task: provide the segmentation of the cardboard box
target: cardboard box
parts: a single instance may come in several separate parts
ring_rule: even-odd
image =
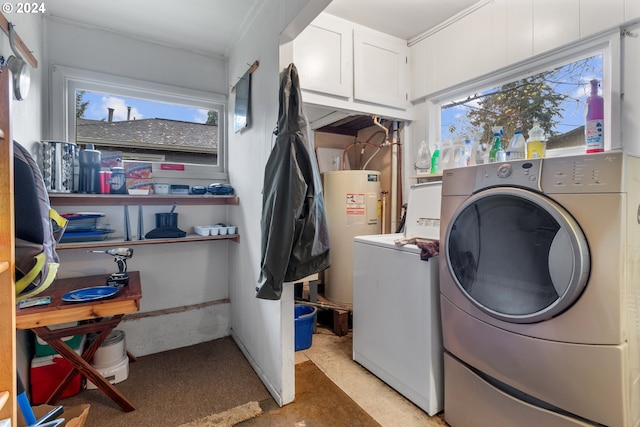
[[[90,408],[90,404],[81,404],[72,406],[64,407],[64,413],[59,417],[66,419],[60,426],[65,427],[84,427]],[[43,416],[56,407],[57,406],[40,405],[32,408],[37,419]],[[26,423],[20,414],[18,417],[18,427],[26,427]]]
[[[124,161],[124,167],[126,178],[131,179],[148,179],[152,178],[152,162],[146,162]]]
[[[152,168],[152,162],[147,162],[125,161],[124,166],[126,178],[126,190],[148,190],[151,195],[153,191]]]
[[[122,161],[122,151],[107,151],[101,150],[101,168],[107,170],[113,167],[121,166]]]

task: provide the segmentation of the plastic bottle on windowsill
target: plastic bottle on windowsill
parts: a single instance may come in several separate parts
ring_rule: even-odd
[[[586,153],[595,153],[604,151],[604,105],[603,98],[598,95],[598,85],[599,81],[596,79],[590,80],[591,86],[591,93],[587,100],[585,105],[586,109],[585,114],[585,133]]]
[[[437,143],[434,146],[434,150],[431,159],[431,174],[437,174],[441,172],[440,167],[440,148],[439,150],[440,145],[441,144]]]
[[[540,158],[544,158],[546,153],[546,139],[544,131],[540,126],[537,120],[531,130],[529,130],[529,138],[526,143],[527,151],[527,159]]]
[[[525,149],[526,141],[523,135],[522,130],[516,130],[513,136],[507,149],[507,160],[521,160],[525,159]]]
[[[499,126],[493,126],[493,140],[492,145],[489,152],[489,163],[502,162],[506,161],[506,154],[502,146],[501,136],[504,134],[503,127]]]
[[[429,173],[430,169],[431,169],[432,155],[427,142],[424,139],[420,144],[417,154],[416,162],[415,167],[418,173]]]

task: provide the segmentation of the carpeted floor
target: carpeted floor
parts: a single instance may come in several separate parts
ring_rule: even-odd
[[[378,423],[336,385],[311,361],[306,361],[295,365],[296,396],[294,401],[282,408],[278,407],[272,399],[261,402],[263,413],[246,421],[237,424],[238,427],[288,427],[294,426],[317,427],[337,426],[354,427],[381,427]]]
[[[135,363],[130,363],[129,378],[115,386],[136,406],[136,411],[124,413],[118,406],[99,390],[85,390],[75,396],[60,400],[59,404],[69,406],[88,402],[91,406],[85,427],[173,427],[232,409],[251,402],[259,402],[270,398],[270,394],[255,373],[244,356],[231,337],[225,337],[220,339],[180,349],[139,357]]]

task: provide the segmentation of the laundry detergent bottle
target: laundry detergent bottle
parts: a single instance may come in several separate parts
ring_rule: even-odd
[[[476,151],[474,145],[474,143],[469,135],[465,135],[464,148],[465,154],[466,166],[472,166],[476,164]]]
[[[453,156],[452,148],[453,146],[450,138],[446,138],[442,144],[440,152],[440,163],[439,161],[440,169],[440,173],[445,169],[452,167],[451,165]]]
[[[452,147],[452,156],[450,164],[450,167],[462,167],[467,166],[467,158],[465,155],[465,149],[463,137],[457,136]]]
[[[585,133],[586,153],[595,153],[604,151],[604,102],[602,97],[598,95],[598,82],[597,78],[590,81],[591,85],[591,93],[586,102],[585,121]]]
[[[526,141],[523,134],[522,130],[516,130],[511,140],[507,149],[507,160],[521,160],[525,159],[526,145]]]
[[[546,140],[544,130],[540,126],[539,122],[535,121],[533,126],[531,130],[529,130],[529,138],[526,143],[527,151],[527,159],[544,158],[546,153]]]

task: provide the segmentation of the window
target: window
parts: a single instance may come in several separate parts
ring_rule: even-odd
[[[91,142],[100,151],[121,153],[123,159],[130,160],[183,163],[204,165],[212,172],[224,172],[226,139],[226,96],[207,93],[103,74],[54,66],[53,77],[53,100],[65,106],[52,109],[52,137],[74,142],[82,146]]]
[[[614,113],[619,110],[611,95],[616,93],[615,86],[619,82],[613,69],[612,52],[620,47],[613,36],[609,39],[592,40],[576,46],[531,59],[525,63],[444,93],[438,94],[432,100],[432,106],[436,111],[431,122],[430,137],[437,141],[468,136],[482,144],[491,141],[493,126],[502,126],[505,134],[504,143],[508,143],[516,130],[522,130],[526,138],[535,121],[539,122],[547,137],[547,149],[579,147],[584,146],[584,111],[586,99],[590,94],[590,81],[596,78],[599,82],[599,94],[605,98],[605,139],[609,145],[607,149],[620,148],[619,138],[612,142],[612,126],[620,122]]]

